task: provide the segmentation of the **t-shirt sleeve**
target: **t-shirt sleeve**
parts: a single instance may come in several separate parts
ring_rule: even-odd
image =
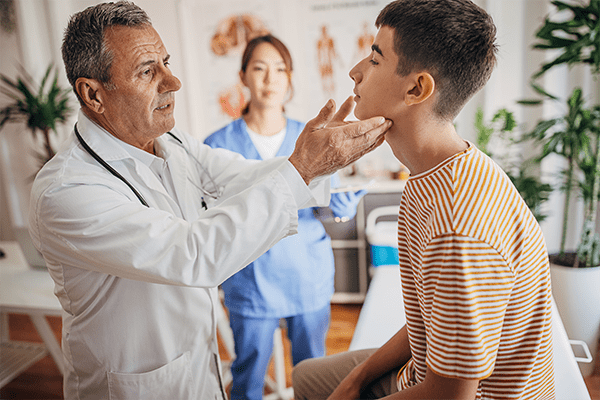
[[[426,360],[428,367],[439,375],[452,378],[471,379],[484,379],[492,374],[500,341],[505,313],[514,283],[514,275],[506,261],[497,251],[487,244],[469,237],[451,234],[434,238],[428,245],[423,254],[421,274],[415,278],[423,285],[422,311],[426,330],[427,351]]]

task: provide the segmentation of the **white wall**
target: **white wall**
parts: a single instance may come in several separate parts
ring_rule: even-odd
[[[257,11],[263,14],[272,32],[283,40],[291,50],[295,65],[294,80],[297,95],[287,108],[288,114],[297,119],[306,120],[312,118],[325,100],[314,95],[318,83],[314,78],[314,61],[307,43],[307,30],[311,23],[307,16],[311,5],[333,4],[340,14],[339,22],[332,18],[332,26],[337,27],[350,17],[360,17],[352,14],[354,9],[359,10],[373,23],[376,13],[371,16],[372,10],[379,10],[387,0],[137,0],[138,4],[147,11],[171,55],[171,68],[184,84],[177,96],[176,118],[179,127],[202,139],[224,123],[222,117],[205,106],[209,82],[232,79],[233,73],[206,74],[215,68],[213,59],[206,57],[205,44],[210,40],[208,27],[214,27],[219,12],[225,4],[229,13]],[[528,84],[529,78],[544,59],[544,53],[531,50],[534,33],[550,9],[548,0],[474,0],[489,11],[498,26],[499,64],[487,86],[468,103],[455,122],[459,132],[466,140],[475,141],[474,114],[478,107],[482,107],[488,119],[499,108],[506,107],[512,110],[520,122],[531,128],[539,117],[549,115],[554,111],[548,108],[520,108],[515,105],[516,100],[533,96]],[[40,77],[49,62],[53,61],[61,70],[61,82],[66,85],[60,54],[61,36],[70,14],[98,2],[90,0],[15,0],[19,28],[14,34],[0,33],[0,72],[10,76],[16,76],[16,65],[20,63],[35,77]],[[584,85],[588,96],[597,97],[599,83],[591,81],[588,71],[559,68],[547,76],[546,83],[556,94],[567,96],[574,84]],[[550,251],[557,250],[562,195],[555,194],[548,206],[553,215],[542,225]],[[29,144],[18,128],[1,132],[8,136],[15,153],[26,154]],[[346,72],[353,66],[346,62],[340,81],[345,92],[338,93],[336,99],[338,103],[351,94],[352,84]],[[375,155],[367,156],[364,160],[385,160],[383,164],[396,162],[385,147]],[[3,206],[0,239],[10,238],[11,234],[6,211]],[[559,162],[550,160],[542,166],[544,175],[559,168]],[[23,164],[18,170],[31,170],[32,166],[23,156],[18,158]],[[69,121],[61,131],[61,137],[68,134],[74,121]],[[25,184],[20,193],[26,203],[28,190]],[[6,204],[2,195],[0,205]]]

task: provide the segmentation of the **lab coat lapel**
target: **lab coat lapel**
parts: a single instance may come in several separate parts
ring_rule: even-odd
[[[202,195],[197,188],[193,187],[188,178],[188,170],[196,169],[199,167],[195,164],[182,145],[177,144],[165,134],[158,139],[165,153],[165,159],[167,160],[179,206],[183,215],[186,220],[195,219],[199,216],[201,207],[200,204],[200,198],[196,198]]]
[[[135,165],[135,169],[138,176],[142,179],[143,183],[142,187],[146,187],[151,193],[148,201],[151,207],[153,203],[156,203],[156,207],[160,209],[171,209],[177,216],[180,213],[178,205],[171,197],[160,180],[151,170],[148,166],[139,160],[132,158]]]
[[[177,205],[170,197],[162,184],[150,169],[141,161],[132,156],[125,148],[125,144],[121,141],[94,123],[80,110],[77,125],[80,133],[82,137],[86,142],[99,156],[116,170],[141,193],[150,206],[157,203],[161,203],[158,208],[171,208],[175,213],[179,213]],[[136,172],[132,173],[132,169]],[[167,200],[162,201],[163,198]]]

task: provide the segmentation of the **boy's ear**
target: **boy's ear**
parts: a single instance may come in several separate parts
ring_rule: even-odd
[[[405,103],[408,105],[412,105],[421,103],[426,100],[433,95],[435,88],[435,81],[432,75],[426,72],[418,72],[414,77],[413,85],[408,91],[405,98]]]
[[[104,108],[104,89],[102,84],[98,80],[87,78],[78,78],[75,85],[77,92],[87,107],[92,111],[99,114],[103,112]]]

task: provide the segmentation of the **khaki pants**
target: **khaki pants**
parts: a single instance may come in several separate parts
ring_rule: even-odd
[[[293,369],[292,378],[295,400],[325,400],[354,367],[369,357],[377,349],[366,349],[346,352],[324,357],[304,360]],[[397,378],[399,368],[387,373],[369,385],[361,394],[360,399],[378,399],[397,392]]]

